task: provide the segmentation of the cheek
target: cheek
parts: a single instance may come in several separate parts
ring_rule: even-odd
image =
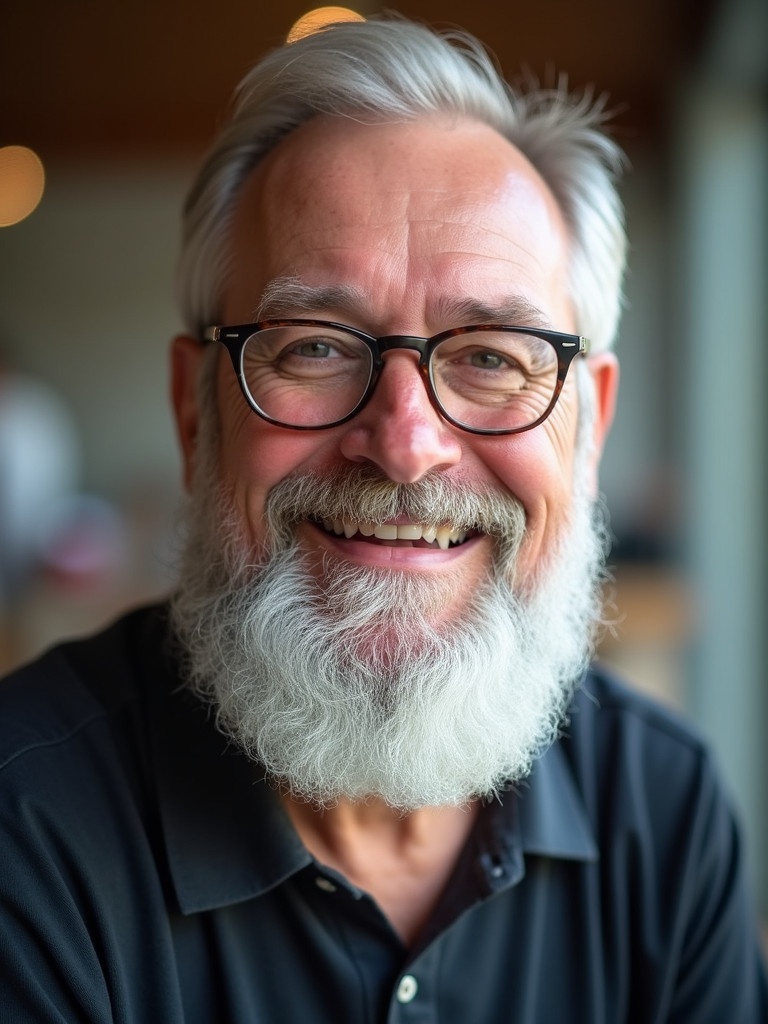
[[[252,544],[260,544],[264,534],[264,511],[268,494],[272,487],[294,471],[315,469],[325,458],[325,447],[328,442],[323,433],[292,431],[270,425],[251,410],[245,401],[235,381],[234,389],[226,378],[221,380],[218,393],[220,410],[219,459],[222,481]]]
[[[506,490],[522,501],[526,514],[526,538],[521,554],[520,570],[526,575],[542,567],[557,544],[569,521],[572,503],[574,459],[576,435],[576,414],[574,405],[569,402],[558,405],[545,423],[532,431],[502,439],[484,441],[484,451],[478,453]]]

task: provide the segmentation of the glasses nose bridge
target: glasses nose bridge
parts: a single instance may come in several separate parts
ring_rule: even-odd
[[[388,335],[376,339],[377,352],[379,359],[387,352],[404,349],[419,352],[419,365],[425,365],[428,351],[429,339],[423,337],[403,335]]]
[[[383,356],[389,352],[396,351],[412,351],[418,353],[419,357],[417,366],[428,393],[431,402],[435,402],[429,379],[429,370],[430,338],[406,335],[387,335],[375,339],[375,370],[372,385],[375,386],[384,368]]]
[[[369,400],[375,390],[385,366],[383,355],[393,351],[412,351],[418,353],[419,359],[416,365],[430,403],[436,411],[442,420],[446,417],[434,391],[430,377],[429,364],[432,348],[432,339],[424,337],[407,335],[388,335],[373,339],[375,349],[374,364],[374,369],[367,396]]]

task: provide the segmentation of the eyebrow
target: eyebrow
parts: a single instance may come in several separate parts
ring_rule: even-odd
[[[278,277],[268,284],[254,313],[254,319],[287,318],[342,310],[364,324],[370,317],[370,303],[363,292],[356,287],[344,284],[325,286],[310,285],[295,277]],[[487,302],[471,298],[441,297],[434,301],[430,310],[439,323],[454,326],[489,323],[546,328],[551,327],[549,320],[539,308],[522,296],[510,295],[493,302]]]
[[[494,302],[487,302],[470,298],[462,299],[444,298],[436,301],[435,310],[441,322],[454,322],[456,326],[487,323],[546,328],[551,326],[549,320],[541,310],[525,298],[515,295],[511,295]]]
[[[315,286],[307,284],[294,277],[280,277],[268,282],[254,315],[257,320],[272,318],[286,318],[336,310],[347,310],[353,314],[363,316],[369,308],[369,304],[360,290],[348,285]]]

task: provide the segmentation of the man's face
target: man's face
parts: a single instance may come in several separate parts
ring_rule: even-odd
[[[225,295],[221,322],[232,325],[271,315],[321,318],[342,322],[375,335],[404,334],[426,336],[470,322],[504,321],[572,332],[576,329],[567,290],[568,232],[553,197],[526,159],[492,129],[472,121],[429,121],[394,126],[366,126],[340,119],[316,118],[284,139],[253,172],[242,193],[233,223],[232,272]],[[570,378],[552,415],[537,429],[510,437],[483,437],[466,433],[442,421],[430,403],[411,351],[391,351],[372,399],[355,418],[339,427],[297,432],[268,424],[246,406],[228,359],[219,359],[217,386],[221,479],[250,542],[257,550],[265,540],[264,510],[271,487],[292,474],[327,473],[351,466],[372,466],[392,482],[411,483],[437,472],[476,490],[512,493],[524,506],[527,528],[514,583],[524,588],[544,566],[567,522],[573,489],[572,472],[577,419],[575,375]],[[320,576],[326,554],[356,566],[420,573],[446,582],[445,621],[455,618],[491,567],[492,539],[481,534],[447,550],[419,541],[336,536],[308,519],[295,528],[299,545]],[[195,422],[190,350],[177,361],[177,411],[191,479],[195,445]],[[282,300],[279,282],[296,279],[312,291],[298,302],[291,288]],[[595,436],[599,446],[610,402],[599,395]],[[612,374],[597,370],[598,391],[612,390]]]
[[[577,421],[576,380],[570,380],[551,416],[536,429],[511,437],[481,437],[442,422],[430,403],[412,351],[391,350],[371,401],[350,422],[329,429],[296,431],[267,424],[245,404],[229,360],[219,354],[216,393],[219,429],[215,436],[197,401],[202,348],[191,339],[179,339],[174,349],[174,396],[189,485],[194,485],[184,566],[172,610],[174,629],[187,655],[188,684],[216,707],[222,729],[294,793],[319,804],[376,796],[401,809],[463,802],[525,776],[535,755],[550,742],[589,655],[591,628],[598,615],[602,533],[591,524],[591,450],[581,449],[574,465]],[[526,160],[491,129],[466,121],[372,127],[319,117],[291,134],[252,172],[235,211],[231,270],[221,320],[233,325],[271,316],[328,318],[376,335],[429,335],[464,324],[495,321],[574,331],[567,287],[568,234],[554,200]],[[395,493],[396,526],[406,527],[406,513],[429,522],[485,523],[488,530],[447,549],[421,540],[335,535],[317,520],[356,515],[385,518],[373,496]],[[596,454],[609,417],[615,372],[611,360],[590,362],[597,397],[592,440]]]

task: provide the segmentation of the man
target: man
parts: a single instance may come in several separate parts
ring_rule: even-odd
[[[597,620],[604,531],[595,513],[597,464],[612,412],[618,371],[610,350],[619,306],[624,237],[613,180],[619,154],[599,129],[600,111],[561,95],[509,93],[478,46],[448,41],[401,20],[331,28],[268,56],[245,80],[237,108],[197,179],[188,203],[179,283],[189,334],[173,343],[173,401],[191,502],[181,578],[170,608],[140,610],[97,638],[57,649],[4,685],[2,712],[2,1004],[8,1021],[316,1022],[753,1022],[766,1019],[766,989],[733,820],[701,742],[674,719],[587,666]]]

